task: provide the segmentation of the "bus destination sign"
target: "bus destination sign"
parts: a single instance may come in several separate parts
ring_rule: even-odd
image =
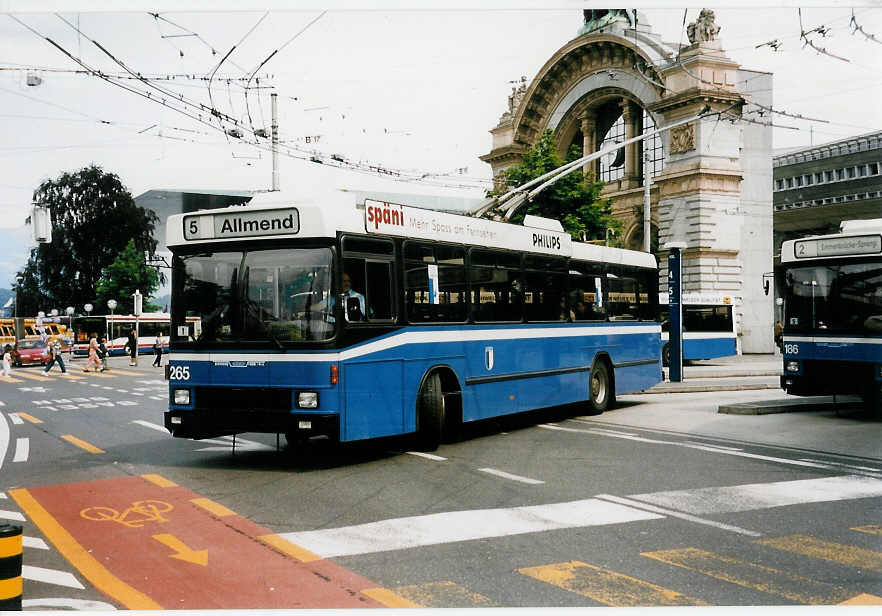
[[[846,237],[807,239],[794,242],[794,254],[797,259],[840,256],[876,254],[882,253],[882,235],[863,235]]]
[[[568,233],[528,227],[413,207],[365,199],[365,225],[367,232],[428,240],[499,247],[504,246],[515,249],[548,254],[569,256],[572,252],[571,238]]]
[[[258,211],[234,211],[230,213],[185,216],[183,220],[184,228],[184,239],[189,240],[201,240],[297,234],[300,228],[299,213],[296,208],[281,208]]]

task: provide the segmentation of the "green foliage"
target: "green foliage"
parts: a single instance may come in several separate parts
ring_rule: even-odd
[[[599,198],[603,183],[596,181],[592,175],[586,179],[580,169],[569,174],[548,187],[532,201],[521,207],[511,220],[520,224],[526,214],[536,215],[559,220],[567,232],[577,239],[584,237],[589,240],[605,240],[609,229],[621,230],[622,224],[611,216],[610,200]],[[558,153],[550,130],[546,130],[531,150],[525,153],[520,163],[502,172],[501,176],[503,187],[488,192],[488,196],[497,196],[540,176],[582,156],[582,148],[574,145],[567,154],[566,160]]]
[[[143,294],[145,299],[143,307],[144,312],[158,311],[157,307],[145,300],[158,288],[159,278],[157,271],[153,268],[146,266],[144,262],[143,253],[137,249],[134,239],[130,239],[125,248],[111,264],[104,269],[103,273],[96,286],[97,305],[106,307],[108,299],[115,299],[118,303],[115,312],[122,314],[132,314],[134,310],[134,303],[133,294],[137,289]]]
[[[132,196],[115,174],[104,172],[100,167],[93,165],[71,173],[67,171],[56,179],[43,181],[33,194],[33,201],[49,208],[53,231],[52,242],[34,247],[26,266],[19,274],[23,276],[19,301],[19,314],[35,314],[39,310],[74,306],[79,312],[87,301],[95,304],[97,315],[106,312],[106,304],[96,302],[96,287],[106,268],[112,264],[132,240],[139,253],[155,251],[156,243],[152,236],[158,218],[153,212],[137,206]]]

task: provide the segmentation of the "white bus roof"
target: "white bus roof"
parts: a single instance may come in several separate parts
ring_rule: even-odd
[[[841,224],[842,232],[834,234],[813,236],[795,240],[788,240],[782,243],[781,250],[781,263],[788,263],[818,259],[837,258],[856,258],[882,255],[882,219],[875,220],[845,221]]]
[[[366,198],[359,202],[354,191],[336,191],[320,202],[294,198],[284,193],[263,193],[256,195],[250,204],[169,216],[166,226],[168,247],[209,244],[239,239],[335,238],[338,232],[363,233],[518,250],[652,268],[657,267],[655,257],[649,253],[599,246],[572,241],[568,233],[554,230],[550,220],[533,217],[533,227],[494,221]]]

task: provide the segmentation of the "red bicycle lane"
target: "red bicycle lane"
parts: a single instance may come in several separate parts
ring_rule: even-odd
[[[86,482],[10,490],[9,495],[76,569],[99,590],[128,609],[356,608],[418,607],[410,602],[360,576],[292,544],[221,505],[155,474]]]

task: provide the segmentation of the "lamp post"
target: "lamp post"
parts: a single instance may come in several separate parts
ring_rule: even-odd
[[[20,293],[21,283],[23,279],[23,276],[17,275],[16,278],[16,291],[14,311],[13,328],[14,326],[16,341],[19,337],[18,318],[17,312],[18,302],[18,297]]]
[[[68,317],[69,322],[68,329],[68,336],[70,337],[71,341],[69,348],[71,356],[72,357],[75,340],[72,327],[72,317],[76,309],[72,306],[67,306],[65,312]]]

